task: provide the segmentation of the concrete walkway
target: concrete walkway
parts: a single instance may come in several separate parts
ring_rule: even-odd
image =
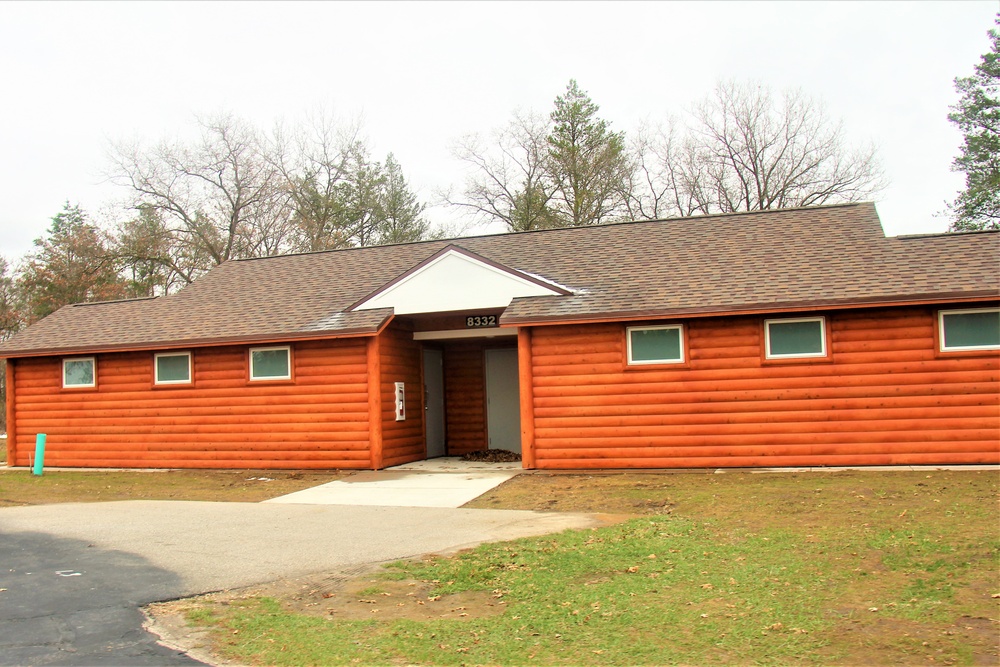
[[[350,475],[346,478],[265,501],[266,503],[447,508],[457,508],[523,472],[520,463],[488,463],[466,462],[457,457],[443,457],[393,467],[380,471],[366,471]]]

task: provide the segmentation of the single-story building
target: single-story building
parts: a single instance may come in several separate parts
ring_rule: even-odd
[[[28,466],[37,433],[47,433],[46,465],[89,467],[376,469],[416,460],[489,448],[520,451],[525,468],[643,468],[1000,463],[1000,232],[885,237],[873,204],[862,203],[483,236],[225,262],[176,294],[164,297],[66,306],[0,345],[7,367],[8,465]]]

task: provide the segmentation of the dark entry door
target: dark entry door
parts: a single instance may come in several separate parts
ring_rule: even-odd
[[[424,376],[425,422],[426,454],[427,458],[446,456],[445,431],[445,405],[443,359],[442,351],[437,349],[424,349],[423,354]]]

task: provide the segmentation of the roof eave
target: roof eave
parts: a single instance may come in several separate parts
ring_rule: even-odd
[[[692,308],[628,310],[572,314],[558,316],[522,317],[501,316],[500,326],[548,325],[611,322],[617,321],[651,319],[666,319],[686,317],[714,317],[822,310],[840,310],[856,308],[898,307],[903,306],[990,301],[1000,301],[1000,290],[980,290],[947,294],[909,295],[895,297],[811,300],[764,303],[722,308],[712,306]]]
[[[152,341],[141,343],[114,344],[95,346],[77,346],[0,350],[0,359],[10,359],[83,354],[95,354],[121,352],[136,352],[194,347],[218,347],[230,345],[263,344],[362,337],[379,335],[394,317],[390,314],[375,326],[353,327],[334,331],[287,333],[275,333],[249,336],[209,338],[192,338],[163,341]]]

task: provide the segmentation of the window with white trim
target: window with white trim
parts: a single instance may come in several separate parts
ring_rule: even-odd
[[[79,358],[63,359],[62,366],[62,384],[64,388],[91,388],[96,387],[96,364],[94,356],[86,358]]]
[[[289,345],[280,347],[251,348],[249,353],[250,359],[250,380],[286,380],[291,379],[291,355]]]
[[[945,351],[967,351],[1000,349],[1000,308],[987,308],[945,311],[939,311],[939,328],[940,350]]]
[[[158,353],[154,355],[154,381],[155,385],[190,384],[192,375],[192,356],[190,352],[170,352],[168,353]]]
[[[666,325],[664,326],[634,327],[627,327],[627,357],[629,365],[684,363],[684,350],[683,329],[681,325]]]
[[[765,359],[819,358],[827,356],[826,327],[825,318],[821,316],[804,318],[793,318],[765,320]]]

